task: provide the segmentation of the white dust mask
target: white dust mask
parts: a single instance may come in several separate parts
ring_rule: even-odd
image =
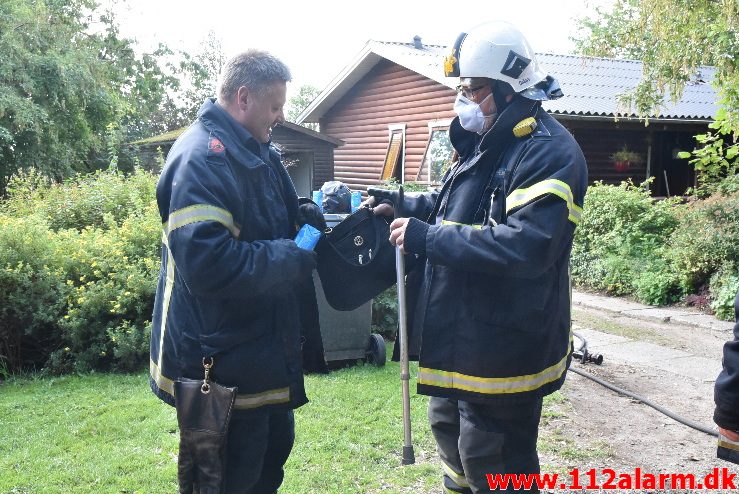
[[[481,109],[480,105],[471,100],[460,93],[457,97],[454,106],[454,111],[459,117],[461,126],[467,131],[474,132],[481,134],[489,128],[489,124],[497,117],[497,113],[486,116]],[[487,99],[493,97],[491,92],[481,103],[484,103]]]

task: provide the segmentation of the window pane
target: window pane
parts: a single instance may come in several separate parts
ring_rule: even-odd
[[[422,165],[423,174],[427,176],[430,182],[440,182],[445,172],[449,167],[453,149],[449,140],[447,129],[433,129],[430,138],[428,147],[426,151]]]
[[[382,180],[386,180],[392,177],[396,176],[396,172],[402,153],[402,143],[403,131],[393,131],[390,138],[390,142],[388,148],[380,179]]]

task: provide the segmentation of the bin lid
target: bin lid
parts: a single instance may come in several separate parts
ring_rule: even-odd
[[[335,226],[350,215],[346,213],[324,213],[324,218],[328,226],[331,227]]]

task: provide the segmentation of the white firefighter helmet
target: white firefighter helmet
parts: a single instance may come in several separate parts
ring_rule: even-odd
[[[533,50],[521,32],[511,24],[501,21],[492,21],[477,26],[466,33],[461,33],[457,38],[451,52],[446,58],[444,64],[445,76],[450,77],[473,78],[488,78],[508,83],[515,92],[519,93],[535,85],[546,78],[547,74],[539,68]]]

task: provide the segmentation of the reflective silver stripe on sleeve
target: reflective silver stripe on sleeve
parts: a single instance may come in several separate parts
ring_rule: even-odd
[[[220,223],[228,229],[232,234],[234,238],[238,238],[240,231],[238,227],[234,223],[232,214],[227,210],[217,207],[209,205],[193,205],[175,211],[171,213],[167,222],[163,224],[165,235],[169,236],[172,231],[189,224],[207,221],[214,221]]]
[[[562,181],[554,179],[549,179],[537,183],[527,188],[517,189],[512,192],[506,198],[506,213],[507,213],[528,203],[537,198],[547,194],[553,194],[561,198],[567,203],[568,211],[568,219],[577,225],[580,221],[582,213],[582,208],[574,203],[574,198],[570,186],[566,183]]]

